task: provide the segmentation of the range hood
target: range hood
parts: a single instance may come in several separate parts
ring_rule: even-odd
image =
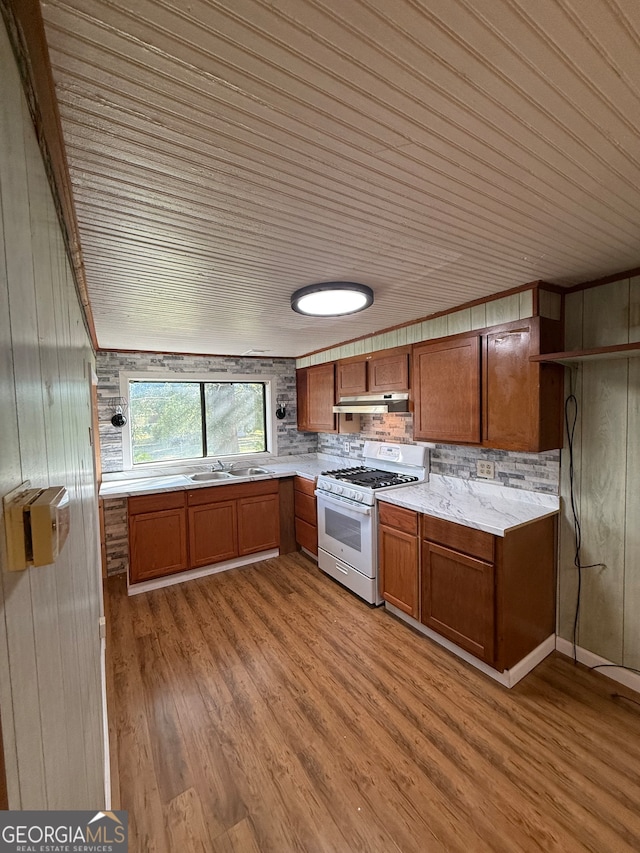
[[[347,398],[340,398],[338,405],[333,407],[333,412],[337,414],[374,414],[397,413],[405,413],[409,411],[409,394],[405,392],[362,396],[358,396]]]

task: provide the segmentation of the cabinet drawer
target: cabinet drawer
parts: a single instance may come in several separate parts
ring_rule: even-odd
[[[317,543],[317,528],[311,525],[299,518],[295,518],[295,533],[297,543],[313,554],[317,555],[318,544]]]
[[[492,563],[494,559],[494,541],[495,537],[491,534],[463,525],[426,515],[422,515],[422,538],[434,542]]]
[[[389,504],[381,501],[378,505],[379,520],[380,524],[395,528],[410,534],[418,535],[418,513],[408,509]]]
[[[222,485],[195,490],[187,492],[187,502],[189,506],[203,505],[220,501],[225,501],[267,494],[277,494],[279,489],[278,479],[239,483],[227,481]]]
[[[130,516],[144,513],[168,510],[182,508],[185,504],[185,491],[177,491],[175,492],[159,493],[130,497],[128,500],[128,511]]]
[[[295,516],[302,519],[313,526],[317,526],[317,507],[315,498],[297,491],[295,494]]]
[[[316,483],[315,479],[311,480],[300,476],[295,476],[294,481],[294,489],[307,495],[311,496],[315,496]]]

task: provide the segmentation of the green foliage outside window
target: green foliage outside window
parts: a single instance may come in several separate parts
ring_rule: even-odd
[[[132,460],[134,465],[155,462],[197,458],[233,456],[248,453],[262,452],[266,450],[266,399],[264,383],[230,382],[153,382],[132,380],[129,384],[129,403],[132,443]]]

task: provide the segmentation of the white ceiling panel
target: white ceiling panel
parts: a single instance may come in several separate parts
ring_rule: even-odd
[[[538,279],[566,285],[640,266],[640,147],[636,121],[640,111],[640,4],[635,0],[376,0],[190,0],[189,4],[156,0],[47,0],[42,5],[66,144],[90,298],[100,347],[239,354],[253,348],[275,356],[297,356]],[[375,304],[362,315],[338,319],[306,319],[290,310],[290,294],[300,286],[324,280],[356,280],[374,288]]]

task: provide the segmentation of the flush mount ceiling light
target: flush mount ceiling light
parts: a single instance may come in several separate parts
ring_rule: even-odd
[[[352,282],[327,282],[309,285],[295,291],[291,298],[291,308],[298,313],[311,316],[334,317],[356,313],[367,308],[373,303],[374,297],[372,289],[368,286]]]

